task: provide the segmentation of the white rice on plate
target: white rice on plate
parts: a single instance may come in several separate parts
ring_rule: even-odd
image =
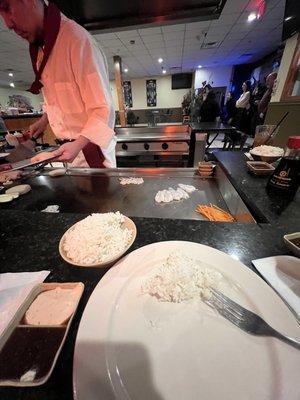
[[[185,301],[196,299],[200,299],[205,300],[210,298],[211,294],[210,288],[218,289],[222,280],[222,274],[205,263],[194,259],[179,251],[169,255],[165,262],[155,270],[153,275],[144,282],[141,289],[142,293],[155,297],[160,301],[165,302],[170,302],[179,303]]]
[[[118,212],[100,213],[94,213],[76,224],[73,228],[65,234],[65,239],[63,243],[63,248],[68,258],[73,261],[80,264],[94,264],[112,259],[117,255],[124,251],[131,239],[133,234],[131,230],[122,226],[125,220],[125,216]]]

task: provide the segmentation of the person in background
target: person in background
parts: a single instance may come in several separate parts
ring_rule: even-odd
[[[5,110],[3,106],[2,106],[0,102],[0,116],[6,115],[5,114]]]
[[[7,133],[8,131],[4,121],[0,113],[0,134]]]
[[[192,97],[192,92],[190,89],[188,93],[184,95],[183,100],[181,104],[182,109],[182,113],[183,117],[186,116],[190,116],[191,107]]]
[[[44,114],[38,121],[30,127],[29,136],[37,138],[42,134],[49,123],[60,144],[60,148],[52,153],[59,161],[72,163],[71,166],[82,167],[116,167],[115,150],[116,142],[113,129],[115,117],[109,83],[107,64],[103,51],[89,33],[82,27],[62,14],[56,5],[50,1],[48,5],[42,0],[0,0],[0,15],[3,19],[6,26],[29,43],[30,54],[35,75],[35,80],[28,91],[34,94],[39,94],[42,88],[44,100]]]
[[[251,128],[251,132],[253,135],[255,134],[256,126],[261,124],[262,122],[259,116],[258,109],[258,105],[263,96],[267,89],[265,85],[258,81],[252,93],[252,113]]]
[[[200,121],[203,122],[215,122],[216,118],[220,116],[220,108],[218,104],[215,99],[215,95],[213,91],[209,91],[206,95],[206,97],[201,106],[200,111]]]
[[[236,127],[242,132],[248,135],[250,135],[251,129],[251,102],[250,104],[251,98],[251,85],[250,81],[245,81],[242,86],[242,93],[240,97],[236,102],[237,113],[236,118]]]
[[[267,88],[263,96],[259,102],[258,103],[258,115],[260,119],[260,123],[263,124],[264,122],[268,107],[271,98],[274,85],[277,78],[277,74],[276,72],[272,72],[267,76],[266,81]]]
[[[225,110],[225,116],[224,121],[231,125],[234,125],[236,113],[237,113],[236,104],[236,102],[234,98],[234,93],[232,92],[228,92],[226,99]]]
[[[126,110],[126,114],[127,122],[128,125],[132,126],[138,122],[139,117],[136,116],[132,110],[128,107]]]

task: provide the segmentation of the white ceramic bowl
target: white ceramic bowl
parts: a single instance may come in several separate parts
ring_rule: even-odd
[[[73,225],[65,232],[60,241],[59,246],[59,251],[62,258],[67,262],[75,266],[82,267],[92,267],[96,268],[105,267],[111,264],[119,259],[131,246],[134,242],[136,237],[137,231],[136,227],[133,221],[129,218],[125,216],[125,220],[123,224],[123,227],[131,230],[132,232],[132,238],[123,251],[117,254],[113,257],[104,261],[95,263],[93,264],[80,264],[75,262],[69,258],[68,257],[63,247],[64,242],[66,234],[72,229],[73,229],[75,225],[79,223],[80,221]]]
[[[283,156],[284,152],[282,148],[282,154],[280,155],[267,155],[257,154],[256,151],[257,147],[256,147],[252,149],[251,148],[250,153],[252,157],[255,161],[261,161],[269,163],[272,163],[276,161]]]
[[[300,257],[300,247],[296,246],[295,244],[291,242],[291,239],[294,239],[299,238],[300,240],[300,232],[298,232],[296,233],[284,235],[284,238],[283,236],[286,246],[298,257]]]

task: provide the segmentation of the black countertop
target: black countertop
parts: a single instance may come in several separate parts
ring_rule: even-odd
[[[1,209],[0,214],[0,258],[1,272],[35,271],[43,269],[48,269],[52,272],[47,281],[60,282],[71,282],[82,281],[85,285],[85,290],[67,339],[52,375],[48,382],[40,387],[32,388],[0,388],[0,400],[11,400],[15,399],[26,400],[58,400],[72,399],[72,367],[73,353],[76,335],[81,316],[87,301],[97,283],[108,269],[78,269],[69,265],[62,260],[58,252],[58,244],[61,236],[73,223],[83,218],[84,214],[48,214],[35,211],[19,211]],[[280,214],[273,207],[272,199],[266,197],[265,188],[266,178],[255,178],[247,173],[241,154],[233,152],[218,152],[216,156],[230,176],[233,183],[246,200],[263,215],[267,217],[268,223],[250,224],[243,224],[215,223],[203,221],[174,220],[143,218],[133,218],[136,224],[138,233],[136,240],[131,249],[132,250],[153,242],[171,240],[188,240],[212,246],[220,250],[239,258],[242,262],[250,268],[252,259],[288,253],[282,240],[283,234],[300,230],[300,220],[299,193],[294,201]]]
[[[297,231],[296,226],[300,224],[300,188],[292,201],[267,193],[266,186],[269,177],[259,176],[255,176],[247,170],[244,154],[238,151],[215,151],[213,154],[220,163],[232,183],[250,210],[258,216],[258,220],[272,224],[272,226],[280,226],[295,232]]]

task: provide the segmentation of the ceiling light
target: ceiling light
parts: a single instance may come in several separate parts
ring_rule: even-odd
[[[247,20],[249,21],[247,22],[252,22],[257,19],[257,14],[253,12],[249,14]]]
[[[164,69],[162,71],[163,74],[166,74],[167,71]]]
[[[289,16],[285,18],[284,21],[286,22],[292,19],[293,17],[294,16]]]
[[[12,81],[9,85],[9,86],[14,88],[15,86],[13,82]]]
[[[125,68],[124,71],[126,74],[128,72],[128,68]]]
[[[162,63],[163,61],[162,57],[161,59],[160,57],[158,60],[158,63]]]
[[[198,65],[198,68],[201,69],[202,67],[202,65]]]
[[[8,75],[11,77],[13,77],[13,73],[11,71]]]

